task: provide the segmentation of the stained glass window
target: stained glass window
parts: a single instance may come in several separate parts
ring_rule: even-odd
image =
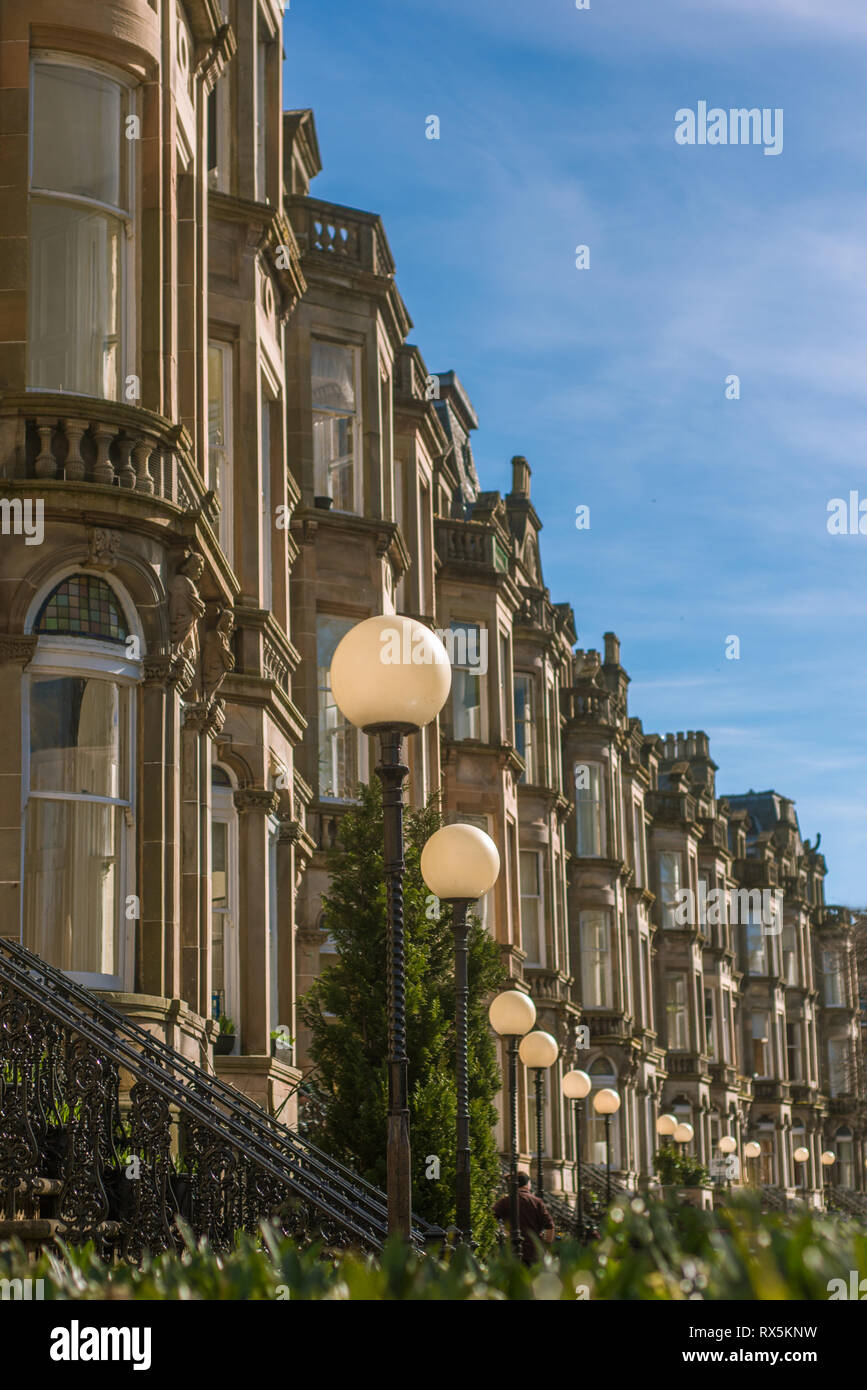
[[[118,600],[108,584],[101,578],[81,574],[71,576],[60,583],[47,598],[40,611],[34,629],[36,633],[48,635],[70,635],[120,643],[126,642],[127,626]]]

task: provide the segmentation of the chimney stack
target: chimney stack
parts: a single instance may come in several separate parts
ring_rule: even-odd
[[[604,643],[605,665],[620,665],[620,642],[616,635],[612,632],[608,632],[604,634]]]
[[[514,456],[511,461],[512,465],[512,494],[519,497],[530,499],[530,485],[531,471],[525,456]]]

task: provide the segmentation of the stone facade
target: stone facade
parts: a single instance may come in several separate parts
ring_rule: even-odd
[[[808,1187],[818,1191],[821,1149],[835,1149],[840,1189],[863,1191],[865,1161],[857,917],[823,903],[824,858],[800,836],[792,803],[772,792],[719,798],[706,734],[648,735],[629,711],[618,638],[605,633],[603,652],[577,650],[574,614],[545,588],[528,460],[513,458],[509,492],[483,491],[472,455],[475,409],[455,372],[431,373],[415,345],[381,219],[310,195],[321,161],[312,112],[283,109],[280,0],[33,1],[4,16],[0,37],[0,484],[0,691],[6,716],[0,736],[0,930],[43,953],[195,1058],[212,1057],[218,1015],[234,1022],[232,1051],[212,1058],[221,1074],[292,1124],[308,1040],[295,1024],[295,1002],[334,950],[320,926],[326,852],[374,755],[370,741],[345,724],[328,688],[330,657],[345,629],[372,613],[407,612],[445,632],[453,653],[453,696],[438,722],[408,741],[412,805],[441,790],[445,816],[484,827],[499,845],[503,871],[481,910],[512,982],[533,992],[541,1025],[561,1042],[561,1059],[545,1080],[545,1186],[571,1200],[577,1182],[571,1114],[559,1092],[562,1073],[575,1064],[624,1098],[614,1126],[614,1167],[629,1186],[651,1181],[662,1108],[692,1121],[696,1156],[709,1163],[722,1134],[761,1142],[760,1177],[770,1191],[795,1192],[794,1148],[809,1148]],[[781,917],[769,924],[701,909],[709,893],[782,892]],[[521,1148],[526,1162],[535,1141],[535,1098],[521,1075]],[[583,1161],[601,1161],[601,1130],[585,1125]],[[678,895],[691,888],[698,911],[678,921]]]

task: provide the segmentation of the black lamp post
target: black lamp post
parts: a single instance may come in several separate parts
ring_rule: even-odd
[[[489,1008],[489,1019],[492,1029],[505,1040],[507,1053],[509,1123],[509,1182],[510,1230],[512,1249],[519,1256],[522,1246],[519,1219],[518,1176],[518,1120],[517,1069],[519,1040],[534,1026],[536,1015],[535,1006],[529,996],[519,990],[507,990],[495,997]]]
[[[336,648],[330,670],[331,691],[338,707],[349,723],[380,739],[380,761],[375,770],[383,786],[384,866],[387,894],[388,1083],[387,1162],[388,1231],[408,1239],[411,1231],[411,1163],[406,1026],[405,943],[403,913],[403,788],[409,770],[403,759],[403,736],[417,732],[435,718],[450,694],[451,670],[447,652],[435,633],[418,621],[395,614],[365,619],[346,634]]]
[[[581,1112],[583,1102],[592,1089],[592,1083],[588,1074],[580,1070],[571,1070],[563,1076],[562,1087],[564,1096],[573,1101],[574,1130],[574,1154],[575,1158],[578,1238],[583,1241],[584,1232],[581,1162],[581,1136],[580,1132]]]
[[[421,857],[421,871],[425,882],[435,896],[451,903],[455,956],[455,1017],[456,1039],[457,1112],[456,1223],[461,1239],[469,1245],[472,1241],[469,1092],[468,1057],[468,911],[470,903],[483,896],[494,885],[499,873],[500,862],[496,845],[486,833],[471,825],[455,824],[437,830],[425,844]]]
[[[544,1134],[543,1085],[545,1071],[556,1062],[559,1052],[559,1047],[555,1039],[549,1034],[540,1030],[527,1033],[520,1043],[519,1056],[524,1065],[534,1073],[536,1124],[536,1149],[537,1153],[536,1176],[537,1195],[542,1196],[544,1183],[543,1162]]]
[[[593,1100],[593,1106],[596,1113],[604,1116],[605,1126],[606,1160],[606,1205],[610,1207],[611,1199],[611,1149],[610,1128],[611,1116],[619,1111],[621,1100],[617,1092],[609,1088],[603,1088],[595,1093]]]
[[[832,1210],[831,1191],[831,1173],[836,1160],[836,1156],[834,1152],[830,1150],[826,1150],[821,1153],[821,1162],[823,1173],[823,1198],[824,1208],[826,1212]]]

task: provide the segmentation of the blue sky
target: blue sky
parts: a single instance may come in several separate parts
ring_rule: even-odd
[[[827,502],[858,489],[867,500],[867,254],[867,153],[864,90],[867,8],[860,0],[597,0],[580,12],[571,0],[293,0],[284,25],[287,106],[314,108],[324,167],[313,194],[382,214],[419,346],[431,371],[457,370],[481,419],[473,444],[483,488],[509,491],[511,454],[524,453],[533,467],[532,497],[542,518],[543,571],[554,600],[573,603],[581,646],[601,648],[605,629],[620,635],[633,712],[650,732],[703,729],[710,734],[719,794],[772,787],[796,800],[803,835],[823,834],[829,902],[867,904],[867,737],[865,733],[867,536],[828,535]],[[674,139],[676,110],[715,107],[783,108],[783,151],[776,157],[755,146],[679,146]],[[590,530],[575,530],[575,508],[590,506]],[[440,117],[440,140],[425,139],[426,116]],[[577,245],[590,246],[590,269],[575,269]],[[740,660],[725,660],[727,636],[740,637]],[[725,399],[728,375],[740,377],[740,400]]]

